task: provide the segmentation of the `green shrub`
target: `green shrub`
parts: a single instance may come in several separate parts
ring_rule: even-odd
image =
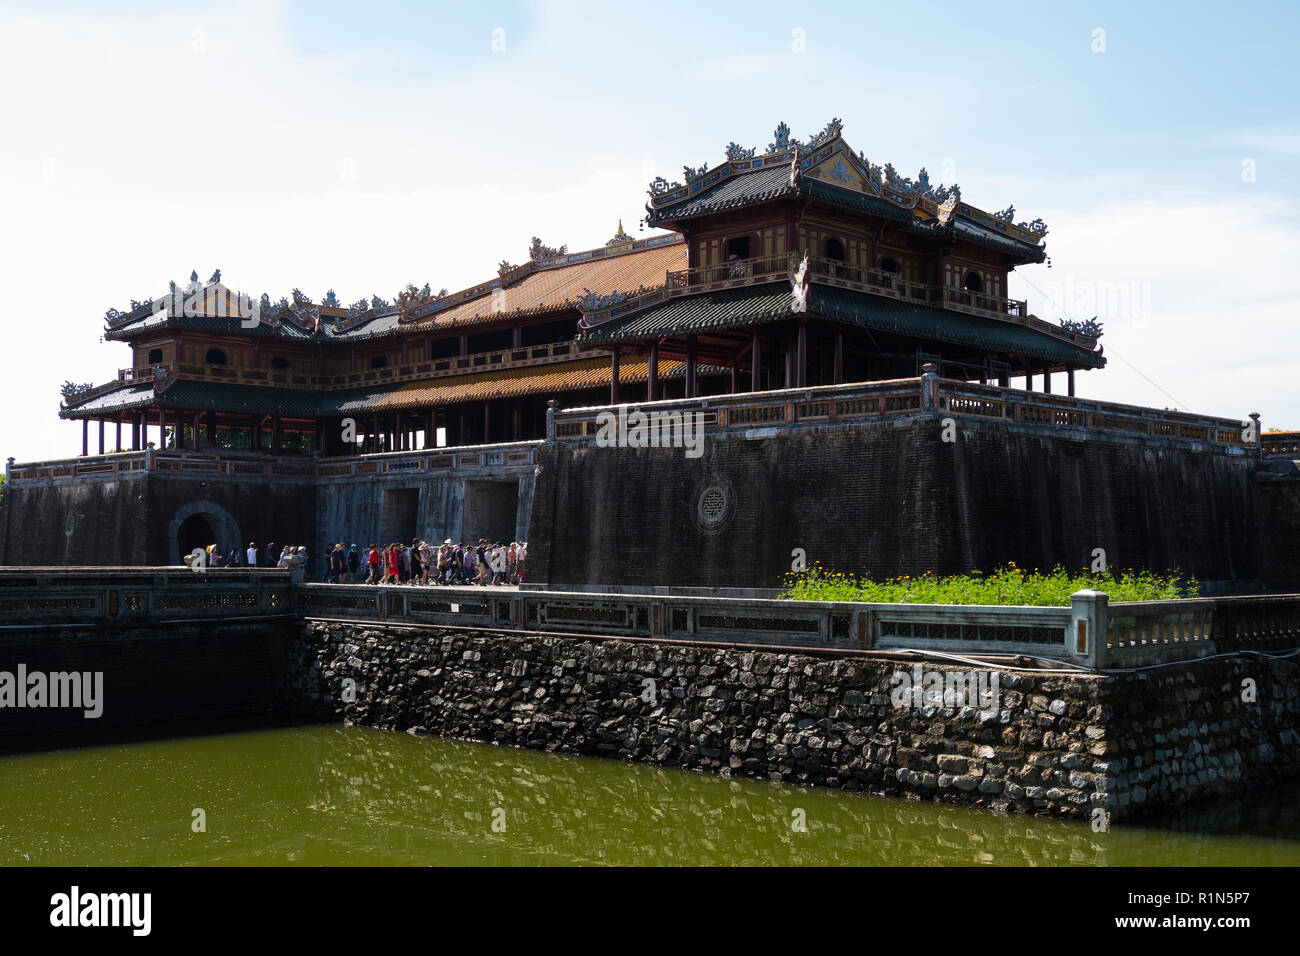
[[[826,570],[815,564],[804,572],[787,574],[781,597],[794,600],[977,605],[1069,606],[1071,593],[1084,589],[1106,591],[1111,602],[1165,600],[1199,596],[1199,585],[1194,577],[1183,578],[1175,571],[1162,575],[1147,571],[1128,570],[1100,573],[1083,570],[1071,573],[1058,566],[1049,572],[1026,571],[1011,563],[987,574],[976,571],[969,574],[938,577],[928,573],[919,577],[905,576],[879,581]]]

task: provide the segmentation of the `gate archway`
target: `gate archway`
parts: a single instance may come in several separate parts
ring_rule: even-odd
[[[243,550],[244,544],[237,521],[226,508],[210,500],[199,500],[180,507],[169,523],[168,532],[169,560],[172,565],[181,564],[181,555],[190,553],[194,547],[204,547],[215,542],[223,555],[234,549]],[[206,535],[207,541],[201,540]]]

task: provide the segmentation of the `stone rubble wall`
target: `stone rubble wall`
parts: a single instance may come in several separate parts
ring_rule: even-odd
[[[832,657],[742,649],[536,636],[474,634],[428,628],[307,621],[289,643],[282,709],[302,716],[385,729],[903,797],[1108,822],[1166,810],[1188,802],[1234,794],[1295,775],[1300,764],[1298,663],[1246,657],[1203,662],[1122,675],[997,672],[1000,702],[988,710],[893,705],[890,692],[896,670],[912,671],[913,662],[874,657]],[[926,661],[924,671],[969,671],[971,667]],[[1242,680],[1256,681],[1257,702],[1242,701]],[[355,701],[344,701],[344,679],[355,681]]]

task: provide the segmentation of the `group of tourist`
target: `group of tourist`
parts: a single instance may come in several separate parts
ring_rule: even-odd
[[[409,544],[370,545],[364,554],[353,543],[347,550],[341,541],[329,551],[323,580],[336,583],[435,585],[514,585],[522,582],[527,554],[527,542],[491,543],[485,538],[479,539],[477,546],[446,540],[438,547],[417,538]]]
[[[449,538],[437,547],[417,538],[409,544],[370,545],[363,553],[354,542],[347,548],[342,541],[327,550],[320,577],[323,582],[340,583],[436,585],[516,585],[523,581],[528,542],[492,543],[481,537],[477,544],[455,543]],[[291,558],[296,557],[306,579],[311,580],[307,570],[309,557],[307,546],[269,543],[262,549],[250,541],[246,550],[234,549],[223,555],[215,543],[205,549],[210,567],[289,567]]]
[[[284,568],[288,567],[287,559],[295,555],[301,558],[301,566],[306,568],[308,561],[308,550],[306,546],[284,545],[277,550],[277,545],[273,542],[268,543],[264,550],[259,550],[254,542],[249,542],[246,550],[235,548],[223,554],[217,544],[211,544],[202,550],[206,551],[208,567],[273,567]]]

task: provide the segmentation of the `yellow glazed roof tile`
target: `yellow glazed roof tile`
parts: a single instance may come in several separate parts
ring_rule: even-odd
[[[409,324],[408,329],[436,330],[498,322],[504,319],[576,307],[585,290],[605,296],[616,292],[632,293],[642,288],[663,286],[668,271],[686,268],[686,245],[681,242],[637,252],[540,271],[532,274],[503,290],[501,295],[486,295],[438,313],[432,317]]]

